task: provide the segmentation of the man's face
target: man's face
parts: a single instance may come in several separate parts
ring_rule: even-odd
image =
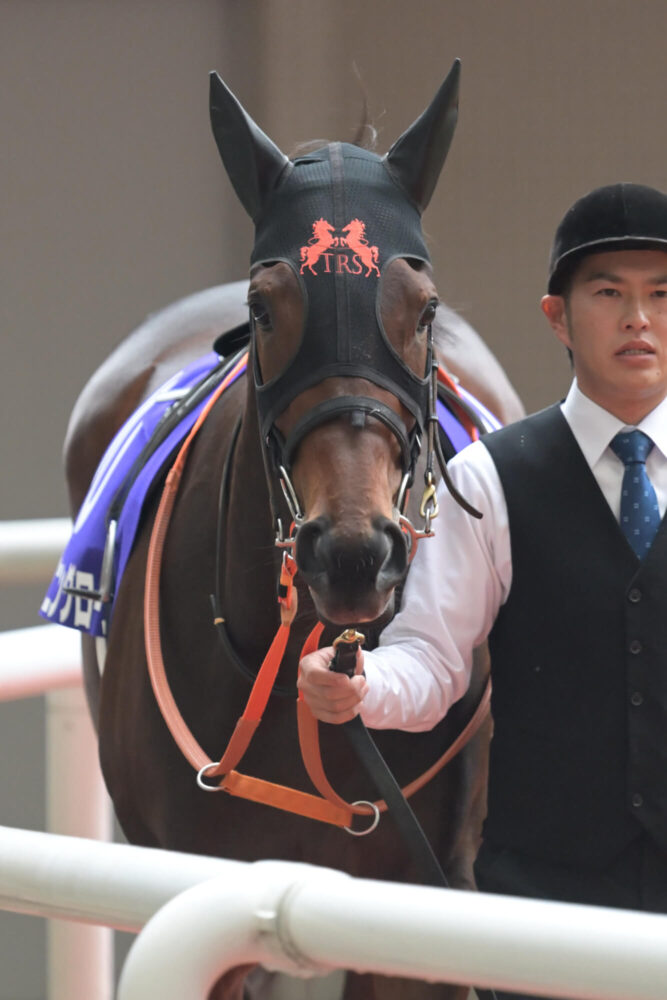
[[[667,253],[659,250],[621,250],[592,254],[583,258],[574,275],[567,297],[548,295],[542,299],[542,309],[560,341],[571,350],[578,384],[584,394],[628,424],[636,424],[667,395]]]

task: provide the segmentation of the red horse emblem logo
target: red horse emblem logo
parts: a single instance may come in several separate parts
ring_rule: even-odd
[[[313,234],[306,245],[300,248],[300,258],[303,262],[299,271],[302,275],[306,266],[315,276],[317,273],[313,266],[329,248],[338,244],[338,238],[333,235],[336,228],[324,219],[320,219],[313,223]]]
[[[338,273],[361,274],[365,266],[366,271],[364,276],[369,276],[374,270],[379,278],[380,273],[378,265],[379,251],[377,246],[369,245],[366,235],[366,224],[358,218],[353,219],[337,233],[335,227],[321,217],[312,226],[313,234],[306,245],[300,248],[301,275],[307,267],[312,274],[318,276],[315,266],[322,257],[324,261],[324,273]],[[349,248],[353,254],[340,253],[340,248]]]
[[[362,264],[367,268],[365,276],[369,276],[373,269],[380,277],[380,273],[377,263],[379,254],[378,247],[369,245],[365,235],[366,225],[360,220],[355,217],[348,225],[344,227],[343,232],[348,234],[345,239],[345,243],[359,258]]]

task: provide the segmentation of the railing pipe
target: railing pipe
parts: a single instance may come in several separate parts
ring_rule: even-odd
[[[471,982],[539,995],[600,1000],[663,1000],[667,976],[667,920],[665,916],[354,879],[331,870],[280,862],[243,863],[118,844],[102,844],[77,838],[0,828],[0,906],[18,912],[88,921],[137,932],[146,924],[128,956],[119,987],[119,1000],[203,998],[213,982],[229,968],[241,962],[258,962],[292,975],[321,974],[337,967],[438,981]]]
[[[161,909],[148,923],[132,946],[120,977],[117,1000],[142,1000],[151,995],[160,996],[160,1000],[204,999],[223,973],[236,966],[260,963],[269,969],[300,977],[331,972],[335,965],[331,963],[318,963],[307,957],[276,932],[284,899],[304,881],[315,883],[317,892],[326,896],[332,885],[340,881],[347,887],[353,880],[339,871],[285,863],[263,861],[229,873],[222,879],[213,879],[184,892]],[[175,948],[181,956],[176,961],[166,958],[167,974],[157,971],[156,960],[160,952],[165,956]]]
[[[50,691],[46,699],[46,766],[47,828],[54,833],[108,841],[113,839],[111,804],[102,780],[98,759],[97,741],[81,684],[76,688]],[[48,951],[48,1000],[112,1000],[114,977],[114,945],[112,929],[50,919],[47,925]]]
[[[156,911],[173,896],[198,882],[229,873],[241,863],[220,859],[116,843],[102,843],[89,839],[0,826],[0,908],[19,913],[98,924],[136,933]]]
[[[77,631],[59,626],[45,624],[0,633],[0,701],[10,701],[43,694],[51,690],[80,687],[82,683],[81,648],[81,636]]]
[[[277,863],[275,874],[262,862],[240,876],[195,886],[170,902],[148,923],[131,948],[121,978],[117,1000],[142,1000],[153,994],[165,1000],[202,999],[224,970],[254,960],[292,974],[327,971],[336,967],[444,982],[464,982],[538,995],[591,1000],[664,1000],[667,977],[667,916],[353,879],[318,868],[305,873]]]
[[[71,533],[72,523],[69,518],[50,518],[0,521],[0,585],[17,584],[40,583],[48,581],[55,570],[59,559]]]
[[[51,624],[0,633],[0,702],[46,694],[46,809],[48,830],[58,833],[105,839],[112,838],[112,809],[99,769],[97,743],[82,690],[81,639],[79,633]],[[114,946],[112,930],[106,927],[50,919],[47,923],[47,976],[49,1000],[112,1000],[114,977]],[[72,528],[68,518],[0,522],[0,580],[3,584],[48,583]]]

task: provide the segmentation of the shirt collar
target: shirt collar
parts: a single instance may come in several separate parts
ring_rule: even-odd
[[[590,467],[594,468],[612,439],[619,431],[629,426],[586,396],[579,388],[575,377],[565,400],[562,404],[562,411]],[[667,397],[645,417],[637,426],[649,436],[665,457],[667,457]]]

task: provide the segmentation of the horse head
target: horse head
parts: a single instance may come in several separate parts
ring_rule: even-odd
[[[382,157],[352,144],[332,143],[291,161],[262,131],[216,74],[211,74],[211,121],[221,157],[237,194],[256,226],[250,279],[251,362],[261,435],[270,479],[281,482],[296,530],[293,540],[298,569],[309,586],[319,617],[341,624],[374,620],[386,609],[408,566],[409,546],[400,520],[432,408],[432,321],[438,301],[420,218],[430,199],[448,151],[457,118],[459,64],[457,60],[428,108]],[[283,527],[278,523],[279,540],[284,541]]]

